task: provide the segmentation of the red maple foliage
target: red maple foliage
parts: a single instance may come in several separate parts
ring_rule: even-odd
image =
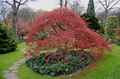
[[[103,54],[105,49],[109,49],[108,43],[106,42],[102,36],[97,33],[93,31],[88,28],[86,22],[77,16],[77,14],[70,10],[66,8],[60,8],[53,10],[54,11],[44,13],[41,17],[36,18],[35,23],[29,29],[28,40],[27,42],[30,48],[29,52],[27,52],[31,55],[35,55],[39,53],[41,49],[56,48],[58,49],[56,50],[62,50],[69,51],[71,49],[79,48],[80,50],[87,49],[97,50],[101,53],[99,54]],[[44,39],[41,39],[41,38],[43,35],[47,34]],[[31,50],[33,51],[30,51]]]

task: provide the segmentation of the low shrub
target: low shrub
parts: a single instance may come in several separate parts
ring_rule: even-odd
[[[75,71],[88,65],[94,61],[95,61],[95,58],[93,54],[91,53],[80,51],[76,51],[72,50],[68,53],[64,54],[62,52],[64,51],[59,51],[51,53],[43,53],[36,57],[31,57],[31,58],[26,60],[26,66],[31,68],[34,72],[44,75],[58,76],[59,75],[65,75],[75,72]]]
[[[109,16],[106,21],[105,31],[106,39],[107,39],[109,43],[115,43],[116,41],[117,29],[119,25],[119,21],[117,16]]]

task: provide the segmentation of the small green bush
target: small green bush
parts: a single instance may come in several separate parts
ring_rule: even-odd
[[[8,33],[7,29],[1,22],[0,25],[0,54],[2,54],[10,52],[15,50],[17,46],[17,44],[15,43],[13,38],[9,36],[8,36],[7,32]]]
[[[82,17],[80,18],[83,18],[88,24],[88,28],[90,28],[92,30],[96,31],[100,31],[100,26],[98,22],[98,19],[94,16],[96,15],[84,14],[80,16]]]
[[[26,66],[31,68],[34,72],[39,73],[43,75],[45,74],[46,75],[56,76],[61,75],[65,75],[75,72],[75,71],[88,65],[93,62],[95,58],[93,54],[92,53],[77,51],[71,50],[69,53],[65,54],[63,54],[63,53],[59,51],[51,53],[43,53],[41,54],[37,57],[32,57],[29,59],[27,59],[26,64]]]
[[[119,21],[117,16],[111,16],[107,18],[106,23],[105,29],[106,39],[111,42],[115,42],[116,41],[117,29],[118,25],[119,27]]]

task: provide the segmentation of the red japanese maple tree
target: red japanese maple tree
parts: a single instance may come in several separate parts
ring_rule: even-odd
[[[105,49],[109,49],[108,43],[106,42],[102,36],[93,31],[88,28],[86,22],[77,16],[77,14],[70,10],[66,8],[59,8],[52,11],[44,13],[43,15],[37,18],[36,18],[35,22],[29,29],[28,40],[27,42],[30,48],[29,52],[28,53],[32,55],[34,55],[38,54],[41,49],[56,48],[58,49],[56,50],[63,50],[67,52],[68,51],[71,49],[79,48],[81,50],[90,48],[89,49],[95,50],[97,49],[101,54],[105,52],[104,51]],[[41,39],[41,38],[43,35],[47,35],[43,38],[45,39]]]

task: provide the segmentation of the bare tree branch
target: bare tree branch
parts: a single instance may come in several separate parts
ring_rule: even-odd
[[[104,23],[108,15],[108,12],[112,9],[113,9],[114,6],[120,2],[120,0],[99,0],[99,2],[103,7],[105,11],[104,14]]]

